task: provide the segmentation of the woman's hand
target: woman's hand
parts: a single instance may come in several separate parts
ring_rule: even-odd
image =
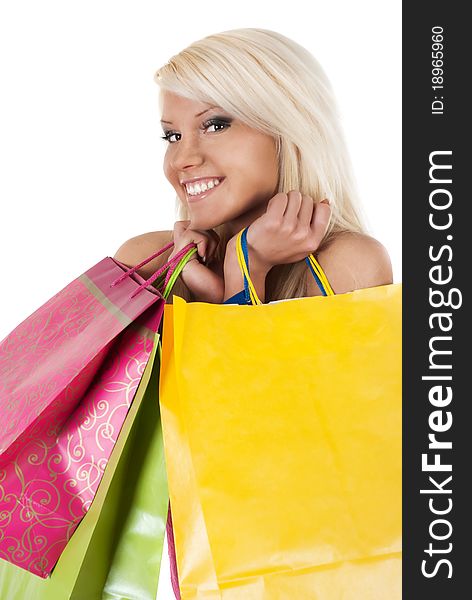
[[[190,221],[186,221],[177,221],[174,225],[174,248],[168,259],[168,261],[187,245],[193,243],[197,244],[197,254],[194,254],[185,265],[180,274],[185,284],[198,300],[211,303],[222,303],[224,294],[224,282],[223,278],[219,276],[198,260],[198,257],[204,258],[207,265],[212,259],[217,248],[220,239],[217,233],[213,230],[202,231],[189,229],[189,225]]]
[[[189,228],[190,220],[175,221],[173,232],[173,238],[174,246],[169,259],[174,256],[187,245],[193,243],[197,244],[197,253],[192,256],[189,261],[198,260],[198,256],[207,264],[211,261],[218,246],[220,239],[217,233],[213,230],[199,231],[201,230],[193,230]]]
[[[327,230],[331,214],[328,199],[316,204],[310,196],[302,195],[298,190],[292,190],[288,194],[278,193],[269,200],[266,212],[249,226],[247,233],[248,248],[259,268],[269,271],[272,266],[300,261],[317,249]]]

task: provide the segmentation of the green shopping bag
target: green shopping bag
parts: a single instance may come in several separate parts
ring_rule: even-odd
[[[134,431],[135,437],[127,466],[127,472],[122,489],[118,517],[124,520],[102,595],[102,600],[120,599],[155,600],[158,586],[162,553],[165,533],[169,499],[158,398],[161,345],[159,340],[157,347],[159,356],[155,360],[139,417],[140,421]],[[93,565],[95,558],[95,552],[91,550],[88,557]],[[86,589],[85,582],[80,582],[80,589]],[[140,472],[136,470],[136,465],[140,465]],[[84,569],[85,577],[88,569]]]

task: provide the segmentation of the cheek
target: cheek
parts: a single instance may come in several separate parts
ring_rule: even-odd
[[[176,173],[175,172],[168,164],[164,162],[163,169],[164,174],[167,180],[176,188],[177,188],[181,187]]]
[[[273,190],[277,184],[278,178],[278,166],[276,160],[270,155],[268,153],[264,154],[261,153],[254,156],[252,161],[248,162],[247,181],[250,182],[262,191]]]

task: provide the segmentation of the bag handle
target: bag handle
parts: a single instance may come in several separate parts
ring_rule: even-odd
[[[183,248],[177,253],[149,278],[136,289],[131,296],[133,298],[143,289],[154,283],[159,277],[160,280],[156,289],[163,298],[167,299],[178,276],[186,264],[197,251],[197,247],[195,243],[190,243]],[[138,264],[128,269],[120,276],[111,283],[109,287],[113,287],[136,272],[140,268],[161,254],[174,245],[173,240],[159,250],[148,257]],[[168,271],[167,272],[164,278],[164,271]],[[159,291],[164,287],[164,292]]]
[[[247,236],[248,226],[239,232],[236,239],[236,248],[238,261],[244,281],[244,286],[247,304],[263,304],[258,297],[254,286],[250,278],[249,267],[249,258],[247,244]],[[312,252],[305,260],[324,296],[335,295],[324,272]]]

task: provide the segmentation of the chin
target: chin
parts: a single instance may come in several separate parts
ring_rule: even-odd
[[[204,231],[206,230],[213,229],[221,223],[215,221],[204,218],[193,217],[189,214],[189,221],[190,219],[189,228],[191,229]]]
[[[203,210],[200,215],[198,210],[193,214],[189,209],[187,212],[190,223],[190,227],[193,228],[202,230],[213,229],[218,226],[224,224],[228,220],[227,216],[223,215],[215,215],[214,211],[208,210]]]

